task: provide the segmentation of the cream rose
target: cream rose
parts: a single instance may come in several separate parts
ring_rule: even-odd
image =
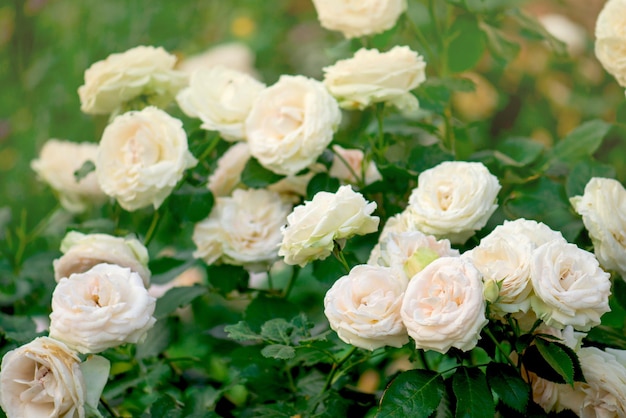
[[[138,343],[144,339],[148,331],[156,321],[153,315],[156,300],[149,295],[140,276],[128,268],[107,264],[98,264],[86,272],[73,274],[68,278],[62,278],[55,288],[52,297],[52,312],[50,316],[50,337],[64,342],[81,353],[97,353],[125,343]]]
[[[80,358],[62,342],[46,337],[39,337],[27,344],[10,351],[4,355],[0,369],[0,404],[8,418],[53,418],[57,417],[76,418],[85,418],[85,405],[86,387],[80,365]]]
[[[279,174],[294,175],[314,162],[328,146],[341,120],[341,113],[337,103],[321,82],[301,76],[292,76],[282,75],[278,82],[262,91],[255,102],[245,122],[245,129],[251,153],[263,166]]]
[[[234,190],[232,197],[221,197],[217,199],[214,207],[209,217],[195,226],[192,238],[198,249],[194,252],[194,257],[202,259],[210,265],[219,259],[224,263],[236,265],[244,265],[253,269],[255,265],[267,266],[278,258],[278,246],[282,239],[281,226],[285,224],[287,216],[291,211],[291,204],[284,202],[278,194],[262,189],[255,189],[243,190]]]
[[[377,206],[375,202],[367,202],[361,194],[353,191],[350,186],[341,186],[336,193],[318,192],[311,200],[294,208],[293,212],[287,217],[287,225],[282,228],[283,239],[278,254],[284,257],[285,263],[292,265],[297,264],[303,266],[311,261],[328,257],[333,250],[336,241],[347,239],[355,235],[363,235],[377,231],[379,218],[371,215]]]
[[[616,270],[626,281],[626,191],[620,182],[614,179],[602,178],[592,178],[585,187],[583,196],[576,196],[570,199],[575,211],[582,216],[584,225],[588,231],[594,246],[594,252],[600,263],[605,269]]]
[[[125,210],[132,211],[151,205],[158,208],[182,177],[185,170],[196,165],[197,161],[188,150],[187,137],[180,120],[173,118],[163,111],[154,107],[149,107],[139,111],[128,112],[117,117],[105,129],[99,146],[96,164],[96,176],[103,191],[108,195],[114,197]]]
[[[559,240],[554,240],[542,245],[535,250],[531,260],[530,273],[534,294],[531,298],[531,305],[534,312],[548,325],[559,329],[571,324],[576,330],[586,331],[599,324],[601,315],[610,310],[608,302],[611,286],[610,275],[601,269],[597,260],[593,254],[579,248],[575,245]]]
[[[578,353],[581,367],[587,383],[577,383],[576,388],[585,394],[580,410],[574,410],[582,417],[626,417],[626,351],[607,348],[603,351],[594,347],[584,347]]]
[[[206,70],[219,65],[241,72],[245,73],[256,78],[259,78],[257,71],[254,67],[255,55],[253,51],[245,44],[240,42],[229,42],[212,47],[203,52],[186,57],[177,63],[177,68],[189,75],[198,70]]]
[[[112,54],[102,61],[98,61],[86,70],[84,77],[84,85],[79,87],[78,92],[80,99],[82,112],[90,114],[107,114],[116,112],[133,100],[138,99],[155,106],[162,107],[170,103],[178,92],[187,82],[185,74],[173,69],[177,58],[160,47],[139,46],[122,53]]]
[[[35,171],[39,178],[46,182],[57,194],[61,205],[67,210],[74,213],[84,212],[92,204],[104,203],[108,198],[101,189],[93,172],[78,181],[73,173],[82,167],[85,162],[90,161],[95,162],[98,148],[97,144],[85,143],[77,143],[55,139],[50,139],[44,145],[40,152],[39,157],[31,162],[31,168]]]
[[[539,16],[538,20],[550,34],[565,44],[568,52],[572,56],[579,55],[585,51],[588,38],[586,28],[574,22],[568,17],[561,14],[548,13]]]
[[[475,347],[480,337],[480,332],[488,321],[485,316],[486,305],[483,296],[483,287],[480,272],[467,260],[457,257],[441,257],[431,263],[411,279],[405,293],[401,309],[401,316],[410,336],[414,339],[417,349],[432,350],[445,354],[452,346],[464,351],[468,351]]]
[[[460,255],[458,250],[452,249],[449,241],[444,239],[439,241],[433,236],[426,235],[418,231],[409,231],[405,232],[392,232],[386,235],[372,250],[367,264],[386,266],[398,271],[398,275],[403,278],[406,284],[416,274],[423,270],[426,266],[439,257],[457,257]]]
[[[127,267],[139,274],[146,288],[150,285],[151,272],[148,268],[149,255],[145,246],[136,239],[116,237],[105,234],[85,234],[74,231],[69,231],[61,242],[61,251],[64,255],[53,261],[56,282],[64,277],[68,277],[74,273],[82,273],[101,263],[114,264],[123,267]]]
[[[182,111],[190,117],[199,118],[202,122],[201,128],[213,131],[218,131],[224,139],[231,142],[245,139],[244,128],[244,123],[251,109],[253,102],[266,86],[247,74],[221,66],[216,66],[206,70],[200,70],[193,73],[190,78],[190,84],[177,95],[176,99]]]
[[[351,269],[349,274],[338,279],[328,291],[324,299],[325,314],[333,330],[337,332],[340,339],[357,347],[372,350],[385,346],[401,347],[408,342],[408,336],[400,317],[400,309],[404,288],[401,280],[392,269],[380,266],[358,265]]]
[[[418,108],[418,100],[410,92],[426,80],[425,70],[426,64],[421,56],[406,46],[397,46],[386,52],[381,52],[375,49],[359,49],[352,58],[338,61],[334,65],[324,68],[324,83],[330,92],[338,101],[341,107],[347,109],[363,109],[373,103],[384,102],[394,106],[403,111],[410,111]]]
[[[334,154],[333,161],[329,171],[329,175],[336,178],[349,183],[368,185],[383,178],[372,160],[365,167],[364,155],[363,151],[356,149],[346,149],[338,145],[333,145],[332,149]]]
[[[482,163],[455,161],[442,163],[421,173],[418,178],[418,187],[412,191],[407,209],[411,216],[411,220],[422,232],[439,237],[447,238],[453,243],[463,243],[478,230],[485,226],[488,220],[497,207],[497,195],[501,187],[496,176],[495,178]]]
[[[249,147],[247,143],[243,142],[239,142],[231,146],[220,158],[217,163],[217,167],[209,177],[207,186],[215,196],[229,196],[235,188],[238,187],[241,181],[241,175],[250,157]]]
[[[607,0],[597,18],[595,29],[595,55],[607,72],[613,76],[622,87],[626,87],[626,32],[623,30],[626,23],[626,0]]]
[[[406,10],[407,6],[406,0],[313,0],[321,26],[327,29],[339,31],[347,38],[359,37],[383,32],[393,27],[401,14]]]
[[[552,230],[546,225],[535,221],[523,219],[518,219],[514,221],[507,221],[502,225],[498,226],[488,235],[481,240],[480,244],[471,250],[464,253],[462,257],[467,258],[476,266],[483,276],[485,286],[497,285],[499,289],[497,298],[491,306],[491,313],[497,318],[502,318],[506,313],[527,312],[530,307],[530,297],[533,289],[530,277],[530,269],[531,259],[535,249],[541,244],[555,240],[565,243],[566,241],[560,233]]]

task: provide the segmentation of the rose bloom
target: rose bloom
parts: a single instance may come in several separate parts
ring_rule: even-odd
[[[302,76],[291,76],[283,75],[277,82],[260,93],[251,110],[245,123],[245,129],[251,153],[262,165],[278,174],[293,175],[315,162],[331,141],[341,119],[341,113],[337,103],[321,82]]]
[[[186,76],[182,73],[175,70],[176,57],[170,54],[161,47],[157,48],[150,46],[139,46],[122,53],[112,54],[102,61],[98,61],[86,70],[84,77],[84,85],[79,87],[78,92],[80,99],[82,112],[90,114],[108,114],[118,111],[128,102],[138,99],[144,99],[151,105],[163,107],[170,103],[178,92],[186,84]]]
[[[621,86],[626,87],[626,33],[623,28],[626,23],[626,0],[609,0],[604,5],[597,18],[595,29],[595,55],[606,71],[614,77]]]
[[[283,236],[278,255],[283,256],[286,264],[303,266],[309,262],[318,259],[324,259],[332,253],[336,241],[341,241],[356,235],[363,235],[377,231],[379,218],[371,215],[377,206],[375,202],[367,202],[361,194],[353,191],[350,186],[341,186],[336,193],[318,192],[311,201],[307,201],[302,205],[297,206],[287,218],[287,225],[281,229]]]
[[[68,278],[62,278],[55,288],[52,297],[52,312],[50,316],[50,337],[64,342],[70,347],[82,353],[97,353],[125,343],[137,343],[142,341],[156,320],[152,315],[155,309],[155,299],[149,295],[140,276],[128,268],[107,264],[98,264],[86,272],[73,274]]]
[[[194,252],[194,257],[203,259],[207,264],[212,264],[218,260],[228,264],[247,266],[254,269],[255,265],[269,265],[278,258],[278,246],[282,239],[281,226],[285,224],[288,215],[291,211],[291,204],[284,202],[278,194],[262,189],[255,189],[243,190],[234,190],[232,197],[223,197],[217,198],[214,208],[208,218],[196,224],[192,238],[198,249]]]
[[[123,267],[127,267],[139,274],[146,288],[150,285],[151,272],[148,268],[149,256],[146,247],[135,238],[122,238],[100,233],[90,234],[85,234],[75,231],[69,231],[61,242],[61,251],[64,255],[53,261],[56,282],[64,277],[68,277],[74,273],[84,273],[95,265],[103,263],[113,264]]]
[[[578,353],[581,367],[587,383],[576,383],[576,389],[585,393],[580,410],[573,410],[582,417],[626,417],[626,351],[607,348],[603,351],[594,347],[584,347]]]
[[[468,351],[475,347],[480,337],[480,332],[488,321],[485,316],[485,302],[483,298],[483,286],[480,273],[469,261],[458,257],[441,257],[432,262],[411,279],[405,293],[401,309],[401,316],[410,336],[415,340],[417,349],[432,350],[445,354],[452,346],[464,351]]]
[[[406,10],[407,6],[406,0],[313,0],[321,26],[327,29],[339,31],[347,38],[354,38],[383,32],[393,27],[401,14]]]
[[[592,178],[585,187],[583,196],[573,196],[570,200],[576,212],[582,215],[584,225],[588,231],[594,246],[594,252],[600,263],[605,269],[616,270],[626,281],[626,191],[620,182],[614,179],[602,178]]]
[[[421,56],[406,46],[397,46],[386,52],[381,52],[375,49],[370,50],[362,48],[356,52],[352,58],[338,61],[334,65],[324,68],[324,83],[330,92],[338,101],[341,107],[347,109],[363,109],[373,103],[385,102],[395,106],[399,109],[405,111],[418,109],[418,101],[410,92],[426,80],[425,71],[426,64]]]
[[[549,33],[557,39],[565,43],[568,53],[573,56],[582,54],[585,50],[588,38],[587,32],[585,28],[579,24],[574,22],[568,17],[564,15],[548,13],[538,17],[539,21]]]
[[[422,232],[439,237],[447,238],[454,244],[462,244],[478,230],[485,226],[488,220],[497,207],[497,195],[501,187],[496,176],[495,178],[481,162],[448,161],[422,172],[418,178],[418,187],[412,191],[407,209],[413,221]]]
[[[586,331],[599,324],[601,315],[610,310],[608,300],[611,286],[610,275],[601,269],[597,260],[593,254],[579,248],[575,245],[559,240],[554,240],[542,245],[535,250],[531,260],[530,271],[534,294],[531,298],[531,305],[537,316],[543,320],[547,325],[559,328],[571,325],[577,330]]]
[[[329,175],[338,179],[351,183],[362,183],[367,185],[383,179],[374,162],[370,161],[366,168],[364,165],[364,152],[358,149],[345,149],[338,145],[333,145],[332,149],[334,153],[333,161],[329,171]]]
[[[86,387],[80,367],[80,358],[62,342],[46,337],[39,337],[27,344],[10,351],[4,355],[0,369],[0,404],[8,418],[47,418],[64,417],[68,418],[85,417],[84,407],[86,392]]]
[[[374,265],[378,265],[390,267],[397,271],[399,275],[404,281],[406,285],[413,276],[421,271],[430,263],[440,257],[457,257],[460,255],[458,250],[452,249],[449,240],[438,240],[433,236],[426,235],[418,231],[408,231],[406,232],[392,232],[386,235],[384,239],[380,240],[372,250],[367,264]]]
[[[48,184],[57,194],[61,205],[71,213],[81,213],[88,209],[89,205],[103,203],[108,199],[99,186],[94,171],[78,181],[73,173],[82,167],[85,162],[90,161],[95,162],[98,146],[90,143],[78,143],[50,138],[44,145],[40,152],[39,157],[31,162],[31,168],[35,171],[39,178]]]
[[[239,42],[229,42],[212,47],[203,52],[186,57],[177,63],[177,69],[178,69],[189,75],[198,70],[206,70],[219,65],[247,74],[258,79],[258,74],[254,66],[255,57],[254,53],[246,44]]]
[[[233,190],[239,186],[241,182],[241,174],[250,158],[249,145],[244,142],[239,142],[234,144],[221,156],[217,162],[217,166],[213,172],[209,177],[207,186],[216,197],[221,196],[227,196],[231,194]]]
[[[392,269],[380,266],[358,265],[351,269],[349,274],[338,279],[328,291],[324,299],[325,314],[333,330],[337,332],[340,339],[349,344],[372,351],[383,346],[401,347],[408,342],[407,332],[400,318],[400,309],[404,288],[401,278],[396,277]]]
[[[154,107],[148,107],[140,111],[132,111],[116,117],[105,129],[99,146],[96,164],[96,176],[101,187],[105,193],[117,199],[121,207],[128,211],[133,211],[151,205],[158,208],[182,177],[185,170],[196,165],[197,161],[189,151],[186,134],[181,121],[170,116],[165,112]]]
[[[514,221],[507,221],[502,225],[497,226],[492,232],[483,238],[478,246],[464,253],[462,257],[467,258],[476,266],[483,276],[483,281],[487,287],[490,283],[499,285],[497,298],[491,306],[491,313],[497,318],[502,319],[506,313],[527,312],[530,307],[530,297],[533,289],[530,277],[530,268],[531,260],[534,250],[541,244],[555,240],[565,243],[566,241],[560,233],[552,230],[545,224],[530,220],[518,219]]]
[[[185,88],[177,95],[176,99],[182,111],[190,117],[199,118],[202,122],[201,128],[213,131],[218,131],[226,141],[236,141],[245,139],[244,128],[244,122],[249,113],[253,103],[265,85],[247,74],[221,66],[216,66],[206,70],[198,70],[191,75],[189,87]]]

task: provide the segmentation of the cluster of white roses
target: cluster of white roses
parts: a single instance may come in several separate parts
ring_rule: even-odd
[[[422,173],[404,212],[389,220],[371,254],[367,265],[354,267],[348,275],[339,279],[328,292],[325,299],[325,312],[332,327],[345,342],[372,350],[386,345],[401,346],[412,336],[417,348],[446,352],[452,347],[467,351],[476,345],[481,330],[488,321],[484,311],[489,301],[489,316],[500,321],[508,314],[517,319],[522,329],[530,330],[537,318],[557,330],[570,326],[583,332],[599,324],[601,315],[609,310],[610,274],[601,269],[595,255],[567,242],[560,233],[541,223],[523,219],[505,222],[483,238],[478,246],[462,254],[451,248],[450,242],[463,242],[486,222],[497,206],[495,200],[499,187],[497,180],[480,163],[446,162]],[[467,190],[468,179],[481,187]]]
[[[50,318],[49,337],[40,337],[7,353],[3,358],[0,373],[0,405],[9,417],[42,417],[47,416],[84,417],[97,409],[99,398],[109,375],[109,361],[102,357],[91,355],[83,362],[77,353],[94,354],[127,343],[137,343],[143,340],[156,321],[153,315],[156,300],[148,294],[147,288],[150,282],[150,272],[147,267],[148,251],[137,239],[126,239],[103,234],[84,234],[69,231],[61,245],[62,256],[53,262],[57,284],[53,292]]]

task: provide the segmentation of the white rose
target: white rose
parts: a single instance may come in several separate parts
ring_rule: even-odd
[[[79,357],[63,343],[47,337],[39,337],[27,344],[10,351],[4,355],[0,369],[0,405],[9,418],[49,418],[64,417],[68,418],[85,417],[85,403],[86,387],[81,370]]]
[[[97,144],[85,143],[77,143],[55,139],[50,139],[44,145],[40,152],[39,157],[31,162],[31,167],[43,181],[47,183],[57,193],[61,205],[67,210],[74,213],[84,212],[90,204],[98,204],[103,203],[108,199],[98,184],[95,174],[92,172],[80,180],[76,180],[74,172],[82,167],[85,162],[90,161],[95,162],[98,148]]]
[[[410,111],[418,108],[418,100],[410,92],[426,80],[425,70],[426,64],[421,56],[406,46],[397,46],[386,52],[381,52],[375,49],[359,49],[352,58],[338,61],[334,65],[324,68],[324,83],[330,92],[338,101],[341,107],[347,109],[363,109],[373,103],[385,102],[395,106],[399,109],[405,111]]]
[[[626,417],[626,352],[622,350],[616,350],[608,348],[604,351],[594,347],[584,347],[578,353],[581,367],[587,383],[576,383],[577,389],[585,394],[580,410],[574,410],[582,417]]]
[[[311,201],[307,201],[302,205],[297,206],[287,218],[287,225],[282,228],[283,239],[278,254],[284,257],[285,263],[293,265],[297,264],[303,266],[311,261],[328,257],[332,253],[336,240],[344,240],[355,235],[363,235],[377,231],[379,218],[371,215],[377,206],[375,202],[367,202],[361,194],[353,191],[350,186],[341,186],[336,193],[318,192]]]
[[[363,151],[356,149],[345,149],[338,145],[333,145],[332,149],[334,153],[333,161],[329,171],[329,175],[338,179],[351,183],[367,185],[383,179],[373,160],[365,167],[364,155]]]
[[[282,240],[281,227],[285,224],[287,216],[291,211],[291,205],[283,201],[278,194],[262,189],[255,189],[243,190],[234,190],[232,197],[221,197],[216,200],[215,205],[209,217],[195,226],[192,238],[197,247],[193,257],[204,259],[209,265],[219,259],[225,263],[252,267],[257,264],[268,265],[277,259],[278,246]]]
[[[535,250],[531,260],[530,271],[531,279],[535,296],[531,296],[531,305],[537,316],[550,326],[561,328],[571,324],[577,330],[586,331],[599,324],[601,315],[610,310],[608,302],[611,284],[610,275],[601,269],[597,260],[593,254],[579,248],[575,245],[559,240],[555,240],[542,245]]]
[[[328,146],[341,120],[341,113],[337,103],[321,82],[301,76],[290,76],[282,75],[278,82],[262,91],[253,105],[244,126],[251,153],[263,166],[279,174],[294,175],[314,162]]]
[[[594,252],[600,263],[605,269],[616,270],[626,281],[626,191],[620,182],[614,179],[602,178],[592,178],[585,187],[583,196],[573,196],[570,200],[576,212],[582,215],[584,225],[588,231],[594,246]]]
[[[338,279],[328,291],[324,299],[325,314],[332,328],[338,335],[341,340],[356,347],[372,350],[385,346],[401,347],[408,342],[408,336],[400,317],[400,309],[404,288],[401,279],[396,277],[394,272],[388,267],[364,265],[356,265],[349,274]]]
[[[172,101],[177,93],[185,84],[187,80],[184,73],[173,70],[177,58],[160,47],[139,46],[122,53],[112,54],[102,61],[98,61],[86,70],[84,77],[84,85],[79,87],[78,92],[80,99],[82,112],[90,114],[109,114],[120,110],[126,103],[136,99],[146,100],[150,104],[160,107],[164,107]]]
[[[405,293],[401,310],[401,316],[410,336],[415,340],[417,349],[432,350],[445,354],[452,346],[464,351],[468,351],[475,347],[480,337],[480,332],[488,321],[485,316],[485,302],[483,298],[483,287],[480,272],[467,260],[456,257],[443,257],[434,261],[411,279]]]
[[[180,120],[173,118],[163,111],[154,107],[148,107],[140,111],[129,112],[116,117],[105,129],[99,146],[96,164],[96,176],[101,187],[106,194],[115,198],[124,210],[133,211],[151,205],[158,208],[182,177],[185,170],[196,165],[197,161],[188,150],[187,137]]]
[[[497,195],[501,187],[496,176],[495,178],[482,163],[456,161],[442,163],[421,173],[418,178],[418,187],[412,191],[407,209],[413,221],[423,233],[447,238],[453,243],[463,243],[478,230],[485,226],[488,220],[497,207]]]
[[[374,246],[370,254],[368,264],[386,266],[398,271],[400,276],[403,278],[406,284],[414,275],[423,270],[426,266],[439,257],[459,257],[459,251],[451,248],[449,240],[438,240],[433,236],[426,235],[418,231],[408,231],[406,232],[392,232],[388,234]]]
[[[137,343],[142,341],[156,321],[153,315],[156,300],[149,295],[140,276],[128,268],[107,264],[98,264],[86,272],[73,274],[68,278],[62,278],[55,288],[52,297],[52,312],[50,316],[50,337],[60,340],[81,353],[97,353],[109,348],[118,346],[125,343]]]
[[[149,255],[146,247],[136,239],[116,237],[105,234],[84,234],[74,231],[69,231],[61,242],[61,249],[63,256],[53,261],[56,282],[62,278],[67,277],[74,273],[83,273],[98,264],[105,263],[126,267],[139,274],[146,288],[150,285],[151,272],[148,268]]]
[[[201,128],[219,132],[224,139],[231,142],[245,139],[244,128],[244,122],[249,113],[253,103],[261,91],[265,88],[264,84],[244,73],[221,66],[216,66],[206,70],[198,70],[191,75],[189,87],[185,88],[177,95],[176,99],[183,112],[191,117],[199,118],[202,122]]]
[[[245,73],[258,79],[258,74],[253,65],[255,59],[254,52],[245,44],[238,42],[229,42],[212,47],[205,51],[185,58],[178,63],[177,68],[189,75],[198,70],[205,70],[215,66],[220,65],[241,72]]]
[[[595,29],[595,55],[606,71],[614,77],[621,86],[626,87],[626,49],[624,45],[626,41],[626,33],[623,29],[626,22],[626,0],[608,0],[599,14],[597,18]]]
[[[387,235],[391,233],[401,233],[406,232],[419,231],[417,227],[414,223],[411,214],[405,210],[405,211],[398,213],[387,219],[379,237],[379,242],[386,239]]]
[[[217,167],[209,177],[207,186],[216,197],[221,196],[227,196],[241,183],[241,174],[250,158],[249,145],[245,142],[238,142],[230,147],[220,158],[217,163]]]
[[[496,227],[492,232],[482,239],[479,245],[471,250],[464,253],[462,257],[470,259],[483,276],[483,280],[486,286],[497,283],[499,288],[497,300],[491,306],[491,313],[498,318],[502,318],[506,313],[527,312],[530,307],[530,297],[533,289],[530,277],[530,267],[533,251],[541,244],[554,240],[558,240],[565,243],[563,236],[558,232],[552,230],[544,224],[535,221],[523,219],[518,219],[514,221],[507,221],[502,225]]]
[[[351,38],[380,33],[393,27],[401,14],[406,10],[407,6],[406,0],[313,0],[321,26],[327,29],[339,31],[347,38]]]

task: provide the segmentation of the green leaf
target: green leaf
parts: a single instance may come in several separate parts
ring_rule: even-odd
[[[445,161],[450,161],[454,159],[453,155],[447,151],[443,150],[438,143],[428,146],[418,146],[413,149],[409,157],[409,168],[419,173],[435,166]]]
[[[500,363],[492,362],[488,364],[486,372],[489,385],[503,403],[521,413],[525,410],[529,402],[531,391],[529,386],[521,377],[516,369],[509,365]]]
[[[508,217],[512,219],[520,218],[531,219],[545,223],[553,229],[561,231],[566,239],[571,242],[575,239],[583,228],[583,224],[580,218],[572,211],[571,206],[565,194],[564,187],[546,177],[542,178],[519,187],[513,191],[503,205]]]
[[[323,191],[335,193],[338,189],[340,185],[339,180],[333,177],[331,177],[326,173],[319,173],[313,176],[307,185],[306,193],[307,199],[311,200],[318,192]]]
[[[612,296],[623,309],[626,309],[626,281],[617,279],[613,281]]]
[[[136,345],[135,359],[142,359],[157,356],[166,349],[172,340],[172,328],[176,325],[172,318],[163,318],[155,323],[155,324],[148,332],[145,340]]]
[[[495,403],[485,375],[480,369],[476,368],[459,367],[455,372],[452,378],[452,388],[457,400],[456,407],[455,417],[460,418],[493,418],[495,414]]]
[[[526,166],[536,161],[544,150],[544,146],[540,143],[531,139],[519,137],[512,137],[514,138],[509,138],[504,141],[498,146],[498,150],[502,153],[505,154],[514,160],[520,166]]]
[[[326,284],[330,284],[334,283],[337,279],[347,274],[345,269],[343,265],[334,257],[329,257],[324,260],[316,260],[312,263],[313,265],[313,276],[320,282]]]
[[[440,114],[444,111],[451,98],[451,92],[449,88],[441,83],[441,81],[437,79],[428,79],[418,87],[415,91],[418,98],[421,108]]]
[[[385,418],[428,417],[437,409],[445,390],[445,385],[441,375],[433,371],[416,369],[407,371],[400,374],[392,381],[383,394],[376,418]]]
[[[599,147],[612,125],[609,123],[596,119],[584,123],[572,131],[564,138],[555,145],[552,151],[552,160],[558,160],[573,165],[585,157],[591,156]]]
[[[182,259],[170,257],[162,257],[148,261],[148,267],[152,274],[150,281],[154,284],[164,284],[169,282],[180,275],[195,263],[196,259]]]
[[[613,167],[590,159],[584,159],[573,167],[567,179],[566,186],[566,192],[569,197],[584,195],[584,188],[591,178],[596,177],[615,178],[616,172]]]
[[[282,318],[274,318],[264,323],[261,327],[261,334],[264,339],[269,341],[288,344],[290,341],[289,333],[293,330],[293,325],[289,322]]]
[[[95,164],[90,160],[86,160],[79,169],[78,169],[73,173],[75,180],[77,183],[79,182],[86,177],[90,173],[95,171]]]
[[[295,348],[293,347],[281,344],[272,344],[274,345],[269,345],[265,347],[261,350],[261,354],[265,357],[270,358],[281,359],[285,360],[295,357]]]
[[[195,187],[185,183],[182,187],[171,194],[168,200],[168,205],[171,213],[179,222],[183,221],[192,222],[198,222],[208,217],[212,209],[214,202],[214,198],[210,190],[205,187]]]
[[[242,173],[241,174],[241,181],[247,186],[251,188],[264,188],[284,178],[286,176],[275,173],[261,165],[255,158],[251,157],[246,164]]]
[[[237,341],[262,341],[262,337],[251,329],[249,325],[244,321],[240,321],[236,324],[232,325],[227,325],[224,329],[228,336],[230,338]]]
[[[14,341],[20,344],[28,343],[41,334],[36,332],[36,325],[31,317],[23,316],[16,316],[0,313],[0,334],[4,334],[7,339]]]
[[[207,267],[208,281],[220,293],[225,295],[236,289],[244,288],[248,282],[249,275],[243,267],[225,264],[220,265],[212,265]]]
[[[485,41],[483,32],[480,30],[476,20],[472,18],[463,16],[459,16],[450,27],[448,35],[449,41],[447,52],[448,53],[447,60],[449,70],[455,73],[462,72],[472,68],[478,63],[485,49]]]
[[[95,355],[91,355],[83,362],[79,364],[84,380],[86,386],[85,401],[90,407],[97,409],[100,397],[109,377],[110,367],[110,361],[102,356]]]
[[[530,371],[547,380],[558,383],[568,383],[572,386],[575,381],[585,381],[579,361],[577,356],[573,350],[567,346],[559,342],[546,340],[542,338],[536,338],[535,343],[529,347],[524,353],[523,360],[524,366]]]
[[[484,22],[480,22],[479,26],[486,36],[487,45],[494,58],[503,64],[506,64],[513,60],[518,54],[520,50],[519,44],[511,40],[500,30]]]
[[[158,319],[161,319],[171,314],[178,308],[190,304],[194,299],[207,293],[208,289],[203,286],[195,285],[193,286],[176,287],[167,291],[162,297],[157,300],[154,317]]]
[[[150,408],[150,413],[152,417],[173,418],[178,418],[183,416],[182,411],[177,401],[173,397],[168,394],[163,394],[154,402]]]

